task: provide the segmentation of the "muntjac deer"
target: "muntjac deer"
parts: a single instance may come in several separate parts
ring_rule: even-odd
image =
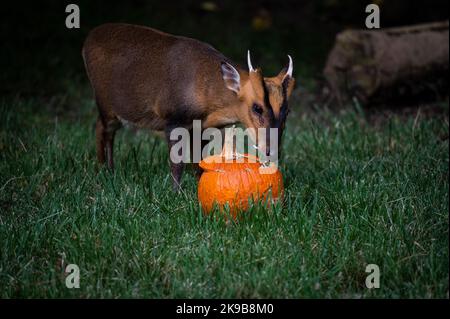
[[[147,128],[165,133],[170,148],[174,142],[169,139],[171,130],[177,127],[192,128],[193,120],[202,120],[202,129],[213,127],[221,128],[234,123],[241,123],[247,128],[277,128],[280,140],[288,112],[288,99],[292,92],[295,80],[292,76],[293,64],[290,55],[288,65],[276,77],[263,77],[261,70],[252,68],[249,51],[247,58],[248,70],[239,67],[211,46],[195,39],[167,34],[147,27],[124,24],[104,24],[92,30],[85,41],[82,52],[88,76],[92,85],[99,114],[96,124],[96,144],[98,161],[113,168],[113,145],[115,133],[125,121],[140,128]],[[171,162],[170,166],[175,190],[179,187],[184,164]],[[258,146],[260,151],[270,152],[270,144],[261,142]]]

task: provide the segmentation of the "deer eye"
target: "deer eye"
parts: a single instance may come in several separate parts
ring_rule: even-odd
[[[263,111],[263,109],[260,105],[256,104],[253,104],[252,107],[252,111],[257,114],[260,115],[262,115]]]

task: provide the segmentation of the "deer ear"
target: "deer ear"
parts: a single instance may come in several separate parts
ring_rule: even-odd
[[[226,62],[222,62],[221,65],[222,76],[224,81],[227,88],[233,91],[237,94],[239,93],[240,89],[240,76],[237,70],[230,64]]]

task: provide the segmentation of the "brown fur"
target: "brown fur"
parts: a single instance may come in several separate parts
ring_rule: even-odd
[[[113,151],[114,135],[117,129],[121,127],[121,121],[127,121],[139,127],[170,133],[171,128],[182,126],[190,129],[193,119],[202,120],[203,128],[212,127],[221,127],[241,121],[246,127],[271,127],[275,124],[270,117],[258,118],[251,112],[251,106],[256,102],[267,108],[264,83],[268,83],[269,92],[274,92],[269,104],[281,106],[283,97],[279,92],[282,87],[280,76],[264,79],[260,70],[250,73],[234,64],[223,55],[208,44],[189,38],[171,35],[151,28],[124,24],[106,24],[93,29],[87,37],[82,52],[87,72],[93,88],[99,112],[96,128],[97,154],[100,164],[107,160],[109,168],[113,168]],[[221,66],[223,62],[230,63],[240,74],[241,88],[238,94],[227,88],[222,77]],[[175,185],[179,185],[182,169],[171,163],[172,174]],[[276,116],[280,112],[273,109]]]

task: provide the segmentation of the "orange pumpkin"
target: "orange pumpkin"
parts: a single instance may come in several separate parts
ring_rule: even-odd
[[[217,155],[211,156],[200,162],[200,166],[204,171],[200,179],[198,187],[198,198],[205,213],[210,213],[215,203],[223,213],[226,203],[230,208],[230,215],[235,218],[239,210],[248,210],[249,200],[275,202],[282,198],[284,189],[282,175],[279,169],[275,166],[263,167],[257,158],[251,155],[246,154],[238,161],[234,159],[231,161],[225,159],[224,155]]]

